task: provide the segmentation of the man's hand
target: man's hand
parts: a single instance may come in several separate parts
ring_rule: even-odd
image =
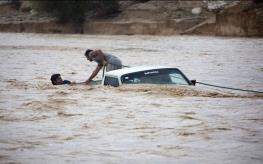
[[[70,85],[74,85],[77,84],[74,80],[73,83],[72,81]]]

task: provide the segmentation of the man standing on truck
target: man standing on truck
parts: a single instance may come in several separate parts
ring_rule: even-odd
[[[86,84],[89,84],[92,80],[98,73],[101,69],[103,67],[105,68],[106,66],[106,70],[107,72],[113,70],[121,69],[122,67],[122,63],[120,59],[113,55],[106,53],[102,52],[100,49],[96,50],[87,49],[85,53],[85,56],[90,62],[94,61],[98,64],[96,68],[93,72],[89,78],[86,82]]]

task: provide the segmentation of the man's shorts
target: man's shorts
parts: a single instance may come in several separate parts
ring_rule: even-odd
[[[111,58],[108,62],[107,66],[106,67],[106,72],[114,70],[121,69],[122,67],[122,62],[117,58]]]

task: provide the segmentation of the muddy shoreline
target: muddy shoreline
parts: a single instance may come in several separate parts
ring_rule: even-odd
[[[114,18],[100,19],[90,19],[82,24],[75,24],[69,23],[63,24],[56,22],[54,18],[43,17],[34,15],[28,11],[27,12],[23,11],[15,10],[8,4],[0,6],[0,32],[33,33],[51,33],[72,34],[119,35],[194,35],[217,36],[249,37],[263,37],[263,24],[262,20],[263,16],[263,8],[262,4],[255,4],[248,2],[237,2],[230,3],[224,7],[224,9],[217,13],[205,11],[199,15],[187,15],[187,11],[196,6],[192,4],[188,4],[184,8],[181,3],[181,8],[176,9],[178,4],[169,2],[174,6],[169,10],[161,9],[156,2],[149,1],[151,2],[145,4],[146,8],[141,3],[129,8],[123,8],[121,14]],[[179,10],[185,10],[185,15],[178,17],[174,13],[178,14]],[[163,6],[167,8],[167,4],[162,4]],[[151,8],[148,7],[158,5]],[[166,11],[168,15],[165,15]]]
[[[0,24],[0,32],[17,32],[40,33],[58,33],[81,34],[95,34],[118,35],[142,35],[140,34],[147,35],[164,35],[179,34],[184,31],[182,27],[186,25],[177,25],[174,21],[152,22],[108,22],[96,21],[83,24],[85,25],[65,24],[60,24],[54,21],[50,22],[32,22],[16,23],[12,23]],[[192,23],[191,22],[190,27]]]
[[[30,22],[12,23],[12,22],[0,24],[0,32],[30,33],[71,34],[108,35],[165,35],[163,36],[172,35],[190,35],[213,36],[218,36],[241,37],[263,37],[263,31],[258,24],[252,21],[251,25],[247,25],[244,20],[240,19],[241,15],[235,15],[227,18],[219,17],[218,16],[217,21],[212,18],[204,22],[199,26],[195,27],[196,21],[187,22],[179,23],[173,20],[162,21],[158,22],[122,22],[100,21],[94,21],[85,23],[82,25],[70,24],[72,23],[62,24],[55,22],[57,21],[41,22]],[[237,25],[227,24],[232,20],[241,20],[239,21],[235,21]],[[249,17],[254,17],[252,16],[246,16]]]

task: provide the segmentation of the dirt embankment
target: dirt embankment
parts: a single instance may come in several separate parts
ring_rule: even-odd
[[[34,13],[27,1],[24,1],[19,9],[16,9],[9,4],[0,4],[0,31],[5,32],[23,32],[46,33],[73,33],[96,34],[109,34],[132,35],[137,34],[160,35],[188,34],[207,35],[232,36],[263,36],[262,24],[263,7],[248,0],[246,3],[238,2],[227,2],[221,6],[212,8],[206,1],[150,1],[152,0],[144,2],[132,1],[124,1],[120,2],[120,12],[117,16],[105,19],[90,19],[82,25],[70,24],[58,24],[55,19],[47,17],[40,16]]]
[[[250,6],[234,5],[227,8],[221,13],[217,15],[216,19],[215,34],[220,35],[226,36],[230,35],[239,36],[263,36],[263,5],[257,7],[255,3],[254,5]]]
[[[230,4],[227,6],[213,17],[199,24],[184,32],[186,34],[196,34],[207,35],[228,36],[233,36],[262,37],[263,35],[263,5],[262,3],[258,4],[247,2],[240,3],[236,2],[232,4]]]

